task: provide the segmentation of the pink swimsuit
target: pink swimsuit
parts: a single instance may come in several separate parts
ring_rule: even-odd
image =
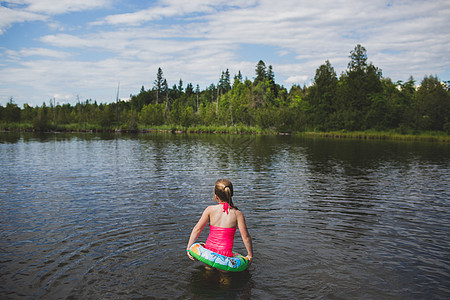
[[[227,228],[214,226],[210,225],[210,232],[205,245],[205,248],[219,254],[229,257],[233,257],[232,248],[233,248],[234,236],[236,231],[236,227],[232,228]],[[228,212],[228,203],[224,203],[224,212]]]

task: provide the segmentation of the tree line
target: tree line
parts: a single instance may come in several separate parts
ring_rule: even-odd
[[[182,79],[170,88],[160,67],[157,72],[153,88],[147,89],[143,86],[137,95],[131,95],[128,101],[119,100],[108,104],[100,104],[90,99],[77,102],[74,106],[69,104],[58,105],[53,98],[47,105],[44,101],[42,106],[32,107],[26,103],[21,109],[11,99],[4,107],[0,105],[0,126],[6,129],[17,128],[39,130],[113,130],[118,129],[131,131],[163,125],[184,127],[205,126],[245,126],[282,132],[305,131],[330,131],[343,130],[354,131],[375,130],[380,131],[395,130],[401,133],[423,131],[439,131],[450,133],[450,96],[449,81],[443,83],[435,76],[425,76],[417,88],[413,76],[406,82],[396,81],[383,77],[380,69],[368,61],[366,48],[358,44],[350,53],[347,69],[338,76],[328,60],[317,69],[311,86],[293,85],[289,90],[276,82],[272,65],[267,66],[261,59],[256,65],[254,81],[242,77],[240,70],[232,79],[228,69],[223,71],[217,84],[212,84],[203,90],[189,82],[184,88]]]

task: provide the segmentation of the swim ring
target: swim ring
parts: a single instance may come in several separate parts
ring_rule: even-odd
[[[205,248],[203,243],[194,243],[188,251],[193,257],[206,264],[212,267],[222,270],[227,271],[237,272],[244,271],[248,267],[249,261],[246,257],[234,252],[232,257],[228,257],[223,255],[218,254],[212,251]]]

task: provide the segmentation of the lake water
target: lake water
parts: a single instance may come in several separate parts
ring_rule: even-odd
[[[450,299],[450,148],[448,144],[311,139],[289,136],[206,135],[159,134],[137,135],[50,134],[43,135],[0,133],[0,283],[0,298],[83,299],[171,298],[188,299],[216,298],[224,299]],[[254,262],[248,271],[232,275],[205,271],[201,263],[188,260],[185,249],[190,232],[206,206],[213,204],[213,182],[222,177],[231,179],[235,189],[234,202],[245,215],[254,246]],[[237,233],[234,250],[246,254],[241,238]],[[206,227],[199,240],[205,240],[209,231]]]

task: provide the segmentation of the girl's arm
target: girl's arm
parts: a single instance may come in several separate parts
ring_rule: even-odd
[[[201,217],[197,223],[194,227],[191,233],[188,244],[187,245],[187,250],[189,250],[192,245],[197,239],[200,234],[206,225],[209,221],[209,207],[207,207],[204,211]]]
[[[247,257],[249,259],[249,263],[251,263],[253,259],[253,255],[252,240],[247,228],[244,216],[241,211],[237,211],[237,217],[238,227],[245,246],[248,254]]]

